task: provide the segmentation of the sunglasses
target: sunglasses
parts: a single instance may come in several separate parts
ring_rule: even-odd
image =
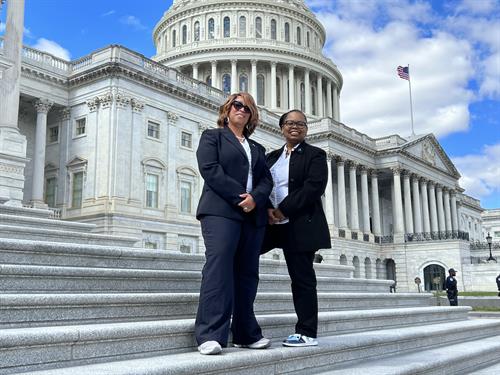
[[[242,111],[245,113],[246,113],[250,114],[251,112],[250,108],[239,101],[238,100],[234,100],[232,103],[232,105],[236,111],[244,110]]]

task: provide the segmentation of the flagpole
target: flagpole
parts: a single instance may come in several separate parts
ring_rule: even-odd
[[[410,105],[411,123],[411,128],[412,136],[415,136],[414,127],[413,112],[412,101],[411,86],[411,82],[410,73],[408,77],[409,91]],[[408,72],[410,72],[409,68],[409,64],[407,65],[408,69]]]

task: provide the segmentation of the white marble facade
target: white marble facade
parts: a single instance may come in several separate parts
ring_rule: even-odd
[[[99,231],[137,237],[139,246],[191,253],[204,252],[199,225],[194,215],[203,182],[197,168],[195,153],[201,131],[215,125],[217,110],[226,93],[245,88],[259,99],[262,122],[254,137],[269,150],[280,147],[282,142],[277,123],[280,114],[290,108],[303,108],[309,119],[309,142],[326,150],[330,164],[328,184],[324,199],[325,210],[335,248],[321,252],[327,262],[355,265],[354,277],[397,278],[398,290],[415,290],[414,278],[428,279],[437,272],[468,265],[468,238],[479,238],[481,231],[481,208],[478,201],[464,194],[458,183],[459,173],[432,134],[405,139],[397,135],[374,139],[340,122],[339,97],[343,78],[334,63],[320,54],[326,38],[323,27],[301,1],[259,1],[224,4],[211,0],[199,1],[176,1],[153,30],[157,53],[152,60],[120,46],[111,46],[94,52],[76,61],[68,62],[26,47],[23,51],[19,128],[28,143],[23,202],[33,205],[48,205],[56,215],[65,219],[97,223]],[[460,279],[461,287],[471,289],[471,277]],[[281,258],[279,251],[272,251],[268,257]]]

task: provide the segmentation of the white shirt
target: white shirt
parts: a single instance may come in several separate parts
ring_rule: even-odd
[[[249,162],[249,167],[246,188],[246,192],[249,193],[252,191],[253,187],[252,162],[251,151],[249,142],[248,142],[245,137],[242,142],[241,140],[241,145],[242,145],[245,151],[247,158]]]

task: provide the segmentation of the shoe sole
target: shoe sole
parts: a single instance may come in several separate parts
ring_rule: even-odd
[[[271,346],[271,342],[268,343],[268,344],[261,346],[254,346],[248,345],[234,344],[232,345],[236,348],[240,348],[255,349],[266,349],[270,347]]]
[[[210,350],[205,350],[207,351],[201,350],[199,350],[200,354],[205,355],[216,355],[221,353],[222,352],[222,348],[220,347],[215,347]]]
[[[303,347],[318,346],[318,343],[300,343],[296,344],[288,343],[282,343],[283,346],[290,347]]]

